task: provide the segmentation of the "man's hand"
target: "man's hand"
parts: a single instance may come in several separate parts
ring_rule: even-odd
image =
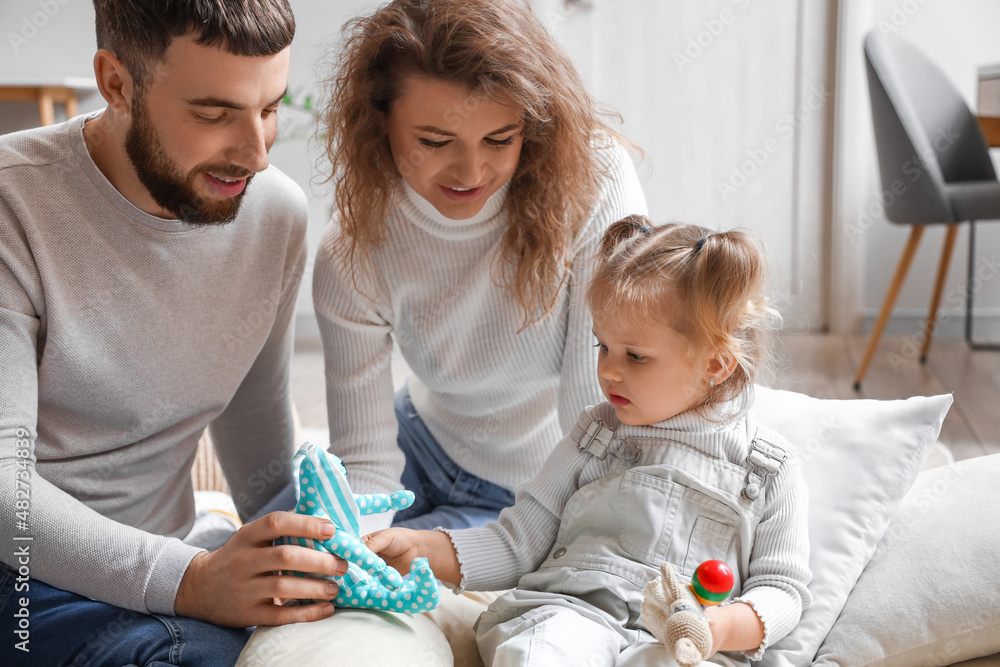
[[[311,516],[276,511],[242,527],[217,551],[199,553],[190,563],[181,581],[175,601],[175,613],[229,627],[270,626],[316,620],[331,616],[335,608],[327,601],[302,606],[282,607],[274,603],[275,598],[331,600],[337,596],[338,587],[333,581],[274,574],[278,570],[295,571],[338,576],[346,573],[347,563],[331,554],[295,545],[273,546],[272,541],[281,536],[304,537],[324,541],[333,535],[335,528],[330,521]]]
[[[418,557],[427,557],[436,578],[459,586],[461,579],[461,573],[456,551],[449,536],[444,531],[416,530],[401,528],[390,528],[369,534],[363,538],[365,545],[403,575],[408,574],[411,561]]]

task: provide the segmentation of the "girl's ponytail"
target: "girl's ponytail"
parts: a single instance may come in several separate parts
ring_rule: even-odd
[[[630,215],[614,223],[607,229],[603,238],[601,250],[601,259],[608,260],[614,255],[624,251],[633,245],[634,241],[648,234],[653,231],[648,219],[640,215]]]

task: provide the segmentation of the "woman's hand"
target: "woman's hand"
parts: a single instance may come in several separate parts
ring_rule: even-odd
[[[404,575],[408,574],[411,561],[419,557],[427,557],[436,578],[458,586],[461,580],[461,573],[456,551],[448,535],[440,531],[416,530],[401,528],[390,528],[369,534],[363,538],[364,543],[391,566]]]

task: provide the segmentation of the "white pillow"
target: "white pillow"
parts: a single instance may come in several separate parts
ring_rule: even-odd
[[[943,665],[1000,652],[1000,606],[996,600],[1000,585],[1000,484],[1000,453],[924,472],[904,498],[882,541],[851,593],[838,620],[819,650],[816,665],[834,665],[902,667],[921,664]]]
[[[809,666],[837,618],[854,585],[882,537],[903,496],[909,490],[938,435],[953,396],[946,395],[890,401],[862,400],[821,400],[797,393],[756,387],[755,411],[760,423],[775,429],[797,448],[809,494],[810,565],[813,577],[809,587],[814,600],[793,632],[767,650],[759,664],[769,666]]]
[[[321,620],[270,627],[257,626],[240,656],[236,667],[389,667],[397,665],[419,665],[423,667],[453,667],[454,659],[447,640],[442,632],[426,614],[399,614],[372,610],[338,609],[332,616]]]

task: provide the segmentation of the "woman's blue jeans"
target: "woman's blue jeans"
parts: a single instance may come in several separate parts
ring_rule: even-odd
[[[455,529],[481,526],[497,518],[502,509],[513,504],[515,495],[508,490],[465,471],[444,452],[414,408],[407,389],[403,388],[395,396],[395,410],[399,428],[397,443],[407,459],[401,481],[403,487],[414,492],[416,498],[412,506],[395,514],[393,525],[416,529],[432,529],[438,526]]]

